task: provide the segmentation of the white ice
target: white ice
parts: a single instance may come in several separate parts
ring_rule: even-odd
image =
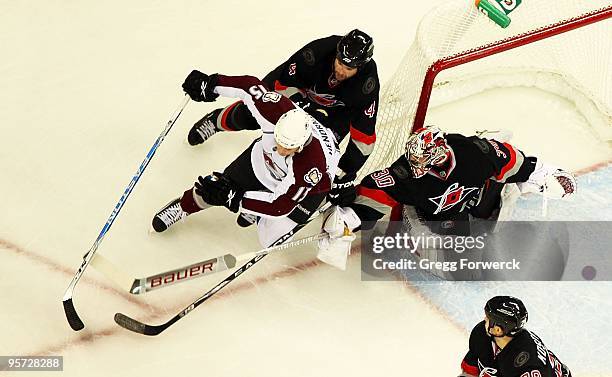
[[[180,85],[188,72],[195,68],[211,73],[264,75],[309,40],[359,27],[375,37],[375,55],[382,83],[392,74],[413,38],[418,19],[440,0],[424,2],[390,1],[320,1],[299,2],[189,1],[73,2],[55,1],[0,2],[0,275],[0,355],[64,355],[65,376],[123,376],[185,374],[213,376],[429,375],[455,376],[467,345],[467,324],[480,321],[480,314],[459,320],[415,286],[397,282],[371,283],[359,281],[359,256],[351,256],[347,273],[316,263],[313,248],[303,247],[283,255],[269,256],[214,298],[156,338],[129,333],[115,325],[112,318],[119,311],[151,323],[164,322],[226,275],[222,274],[133,298],[90,267],[77,289],[74,302],[87,327],[77,334],[68,327],[60,302],[63,292],[142,159],[182,97]],[[191,218],[162,235],[148,233],[151,216],[162,205],[189,187],[198,175],[222,169],[256,136],[253,132],[217,135],[203,146],[193,149],[184,142],[189,127],[206,112],[229,101],[212,104],[190,104],[156,155],[98,251],[134,276],[142,276],[229,252],[240,253],[258,249],[254,229],[238,229],[233,216],[222,209],[212,209]],[[490,109],[512,102],[517,108],[501,127],[513,129],[517,146],[573,170],[611,159],[610,149],[589,133],[583,119],[562,99],[530,89],[495,90],[432,111],[427,120],[457,131],[488,128],[491,115],[478,110],[485,102]],[[562,355],[585,375],[610,375],[612,369],[595,369],[578,363],[589,349],[578,348]],[[553,351],[572,339],[557,338],[549,346]],[[483,306],[479,297],[464,302],[468,308]],[[592,302],[609,300],[610,295],[584,298]],[[590,323],[563,323],[577,330]],[[567,303],[549,310],[570,310]],[[315,231],[315,224],[302,232],[304,236]],[[536,327],[559,325],[533,321]]]

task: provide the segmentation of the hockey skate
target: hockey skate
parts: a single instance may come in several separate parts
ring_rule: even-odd
[[[180,202],[181,198],[176,198],[169,203],[160,210],[154,217],[152,221],[153,229],[157,232],[162,232],[164,231],[174,224],[188,216],[188,213],[184,211],[181,207]]]
[[[188,142],[191,146],[195,146],[203,143],[213,135],[219,131],[216,126],[216,120],[219,115],[223,109],[216,109],[203,117],[203,118],[196,122],[189,132],[188,135]]]

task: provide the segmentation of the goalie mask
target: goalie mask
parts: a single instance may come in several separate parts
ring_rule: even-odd
[[[410,136],[406,144],[406,149],[405,156],[408,161],[414,177],[419,178],[426,174],[432,167],[441,165],[448,160],[450,153],[450,149],[447,144],[443,132],[438,128],[434,126],[429,126],[418,130]]]

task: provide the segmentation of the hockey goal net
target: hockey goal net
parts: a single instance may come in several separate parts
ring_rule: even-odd
[[[425,124],[428,109],[494,88],[513,86],[536,87],[559,95],[574,103],[597,135],[604,140],[612,140],[612,0],[524,0],[510,15],[511,23],[505,30],[482,15],[471,0],[454,0],[434,8],[419,24],[415,41],[402,60],[398,69],[382,89],[377,124],[377,142],[374,152],[362,170],[362,175],[387,166],[404,153],[404,145],[412,130]]]

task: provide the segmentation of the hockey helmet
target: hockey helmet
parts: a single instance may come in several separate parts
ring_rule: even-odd
[[[305,145],[312,135],[312,129],[314,122],[314,118],[301,109],[296,108],[288,111],[281,116],[276,123],[274,131],[274,136],[276,143],[284,148],[291,149],[298,148],[298,152]]]
[[[488,332],[495,326],[499,326],[502,330],[505,336],[513,336],[522,331],[528,319],[528,313],[526,307],[520,299],[510,296],[497,296],[490,299],[486,304],[484,309],[489,322]]]
[[[337,58],[344,65],[353,68],[359,68],[361,67],[370,61],[373,55],[373,39],[365,33],[357,29],[354,29],[341,38],[337,46]]]
[[[424,175],[434,166],[443,164],[448,158],[450,154],[450,149],[447,144],[444,134],[438,127],[433,126],[429,126],[417,130],[410,136],[406,144],[406,149],[405,156],[408,161],[414,177],[418,178]]]

